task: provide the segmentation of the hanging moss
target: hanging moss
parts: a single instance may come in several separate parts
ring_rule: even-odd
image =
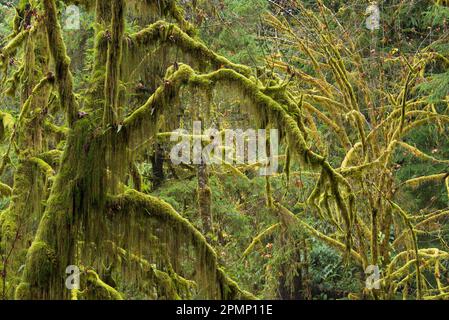
[[[64,289],[64,283],[59,275],[64,274],[66,266],[75,263],[72,261],[75,245],[73,241],[76,237],[78,230],[88,218],[87,212],[93,213],[96,207],[101,206],[103,195],[107,190],[103,186],[105,175],[106,166],[98,160],[104,159],[104,148],[94,145],[96,141],[91,139],[90,119],[86,118],[77,122],[75,127],[68,137],[67,147],[61,160],[62,164],[53,184],[52,191],[48,200],[45,212],[42,218],[35,238],[35,242],[53,251],[58,253],[53,261],[48,261],[49,257],[41,251],[28,251],[26,267],[23,275],[22,282],[16,293],[18,297],[28,294],[35,298],[58,298],[67,297],[70,293]],[[44,273],[40,276],[42,283],[36,284],[36,276],[34,272],[41,263],[53,266],[52,272]],[[93,230],[86,229],[87,236],[94,240]],[[29,293],[20,292],[28,289]],[[101,220],[98,227],[101,228]],[[94,231],[99,232],[100,228]]]
[[[111,21],[111,30],[110,41],[108,45],[105,83],[104,87],[105,93],[103,119],[103,125],[106,129],[108,125],[117,126],[119,114],[118,113],[119,84],[120,76],[120,66],[122,59],[123,37],[125,26],[125,22],[124,18],[125,12],[125,2],[122,0],[113,0],[111,7],[112,16]]]
[[[126,212],[129,214],[137,215],[137,219],[142,222],[146,219],[155,219],[159,222],[159,226],[164,226],[165,232],[169,232],[174,249],[178,246],[176,237],[179,237],[180,243],[187,243],[191,242],[196,253],[198,268],[198,272],[196,282],[200,288],[207,288],[206,294],[211,298],[229,298],[230,294],[227,288],[232,288],[231,292],[234,297],[243,292],[228,278],[218,266],[216,254],[214,250],[207,242],[203,235],[191,225],[191,223],[177,213],[166,203],[156,198],[142,194],[136,191],[131,190],[123,194],[113,198],[109,206],[113,208],[117,207],[120,208],[120,212]],[[129,233],[136,235],[135,231]],[[131,217],[127,217],[128,222]],[[174,239],[172,235],[177,235]],[[127,244],[131,243],[128,239]]]
[[[134,158],[128,153],[157,135],[160,129],[176,125],[181,102],[204,101],[221,92],[226,96],[239,97],[251,116],[261,128],[279,128],[288,148],[286,173],[288,179],[291,160],[321,176],[304,207],[308,206],[335,229],[335,234],[331,237],[310,226],[274,201],[267,181],[267,202],[278,210],[282,224],[299,224],[306,232],[350,256],[360,265],[366,266],[370,255],[366,242],[376,242],[378,232],[388,235],[395,221],[392,216],[393,207],[376,187],[380,185],[391,191],[395,185],[389,171],[391,159],[398,145],[420,158],[446,164],[399,140],[410,130],[431,120],[443,125],[449,118],[419,103],[407,101],[408,89],[404,89],[392,102],[393,111],[379,122],[368,120],[359,110],[359,101],[364,89],[356,90],[360,82],[345,65],[338,46],[318,18],[308,17],[322,27],[317,41],[325,48],[322,54],[316,52],[317,47],[306,48],[303,43],[298,44],[310,58],[318,78],[290,68],[284,63],[273,64],[273,68],[290,72],[320,93],[307,89],[297,97],[297,87],[282,82],[274,73],[262,70],[263,75],[256,79],[249,68],[234,64],[211,51],[198,40],[192,37],[181,11],[174,1],[161,1],[157,9],[154,1],[126,2],[127,6],[141,6],[181,23],[181,27],[165,22],[158,22],[129,37],[124,36],[123,1],[97,1],[95,56],[90,92],[86,104],[93,114],[78,116],[67,57],[56,17],[55,1],[44,0],[48,30],[55,65],[60,103],[66,110],[70,129],[55,126],[52,122],[45,123],[46,134],[57,136],[57,140],[65,140],[65,153],[28,150],[21,155],[21,174],[17,175],[17,187],[33,185],[24,173],[53,174],[53,169],[61,161],[33,246],[29,253],[22,282],[16,292],[18,298],[67,298],[73,295],[82,298],[82,292],[67,292],[60,278],[65,266],[79,260],[94,265],[98,273],[91,274],[91,287],[100,291],[93,296],[118,297],[103,276],[101,265],[108,259],[94,256],[96,252],[103,252],[106,241],[112,239],[125,249],[125,254],[110,253],[104,255],[125,261],[132,257],[134,268],[144,269],[146,285],[157,284],[159,297],[181,298],[189,283],[180,265],[188,250],[194,252],[197,270],[195,276],[200,296],[219,298],[251,297],[228,278],[218,264],[214,251],[192,224],[163,202],[134,191],[127,191],[124,182]],[[121,90],[126,90],[126,82],[135,80],[137,72],[151,73],[153,79],[171,63],[161,86],[155,79],[149,92],[154,92],[144,105],[132,113],[121,123]],[[415,245],[414,252],[403,255],[394,263],[404,263],[393,275],[399,284],[388,283],[393,291],[421,276],[420,258],[436,254],[418,250],[416,235],[407,242],[398,241],[395,247]],[[314,116],[334,132],[346,152],[340,168],[334,169],[327,158],[313,150],[322,150],[313,143],[320,140]],[[23,82],[21,89],[25,102],[33,86],[28,78],[33,68],[31,47],[44,45],[28,37],[27,61],[12,84]],[[13,206],[1,214],[0,223],[7,236],[12,238],[16,223],[14,214],[20,206]],[[36,105],[31,101],[24,106],[19,129],[38,122],[40,118],[27,112]],[[371,255],[378,254],[388,264],[389,239],[371,248]],[[429,181],[444,181],[449,190],[447,174],[409,180],[405,185],[416,185]],[[368,229],[371,208],[379,208],[379,226]],[[372,200],[366,208],[358,202],[355,213],[355,196],[372,196],[381,200]],[[341,92],[327,82],[326,69],[331,70]],[[107,118],[102,128],[100,109],[116,114]],[[404,277],[406,271],[414,265],[416,271]],[[12,194],[23,199],[24,193],[15,193],[16,183]],[[42,203],[36,196],[30,203]],[[210,197],[210,190],[205,190],[203,196]],[[91,7],[94,1],[81,1]],[[413,234],[414,228],[404,219]],[[26,135],[20,131],[22,142]],[[5,155],[2,167],[8,162]],[[233,170],[238,175],[243,176],[239,170]],[[380,168],[381,174],[373,174]]]
[[[157,269],[155,264],[151,264],[146,260],[134,254],[128,252],[122,248],[118,247],[112,241],[108,241],[114,254],[117,259],[117,264],[114,268],[132,268],[134,274],[139,271],[144,273],[143,277],[137,281],[139,284],[146,281],[154,285],[157,293],[157,299],[177,300],[182,298],[185,299],[190,299],[192,296],[192,292],[196,287],[196,283],[185,279],[174,272],[168,260],[164,263],[169,271],[165,272]],[[126,277],[127,282],[132,281],[133,280]]]
[[[207,166],[204,162],[198,166],[198,174],[197,172],[198,180],[198,185],[197,192],[198,200],[199,216],[202,218],[203,232],[206,236],[210,236],[213,232],[212,204],[212,193],[209,184],[209,171]]]
[[[24,68],[22,64],[17,70],[13,72],[12,76],[8,79],[6,80],[5,85],[7,87],[6,94],[7,95],[11,97],[15,97],[19,84],[21,78],[24,71]]]
[[[265,127],[267,123],[271,123],[281,131],[281,136],[286,136],[290,149],[294,150],[299,159],[304,165],[314,168],[321,168],[325,174],[324,178],[328,180],[336,203],[344,220],[347,234],[346,241],[349,250],[351,243],[352,225],[354,217],[353,208],[354,196],[351,192],[351,188],[344,177],[333,169],[323,157],[310,150],[297,124],[282,106],[270,97],[263,94],[257,84],[244,76],[230,69],[222,69],[208,74],[198,75],[189,67],[182,64],[176,71],[168,71],[164,86],[159,88],[146,104],[125,119],[123,133],[127,135],[124,139],[128,141],[139,140],[149,135],[142,135],[145,128],[153,127],[160,113],[171,112],[167,109],[163,106],[171,105],[170,100],[175,98],[181,87],[188,86],[208,91],[216,85],[221,84],[235,88],[243,97],[247,97],[251,103],[249,105],[250,111],[258,120],[258,124]],[[348,195],[343,197],[343,192]]]
[[[55,145],[57,145],[63,141],[66,140],[67,134],[68,136],[69,129],[63,126],[58,126],[49,121],[44,121],[43,125],[43,129],[48,139],[53,139]]]
[[[55,62],[55,73],[61,105],[65,106],[68,124],[72,126],[78,116],[78,106],[73,91],[73,78],[69,68],[70,62],[70,58],[67,56],[65,44],[63,40],[61,27],[57,19],[57,14],[55,2],[54,0],[44,0],[43,4],[46,14],[46,20],[45,20],[49,44],[51,42],[50,50]]]
[[[65,3],[68,5],[73,5],[82,6],[88,11],[89,11],[95,8],[95,0],[64,0],[64,4]]]
[[[406,185],[408,185],[412,187],[418,187],[423,184],[429,182],[440,182],[440,183],[444,182],[448,174],[444,173],[440,174],[438,174],[426,176],[419,177],[408,180],[403,183]]]
[[[10,239],[14,237],[16,229],[17,229],[15,220],[14,220],[12,214],[11,216],[9,208],[1,212],[0,217],[1,237],[1,239],[4,243],[5,239]],[[4,244],[1,246],[4,247]]]
[[[140,18],[141,22],[141,25],[147,25],[154,22],[154,21],[164,19],[176,22],[182,30],[191,36],[196,36],[196,31],[194,27],[184,16],[185,14],[182,8],[177,2],[176,0],[160,0],[156,1],[150,0],[132,0],[127,2],[128,7],[132,10],[133,14]]]

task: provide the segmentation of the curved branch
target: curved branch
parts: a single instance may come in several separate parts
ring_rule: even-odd
[[[24,41],[32,29],[27,29],[20,32],[6,45],[0,50],[0,66],[4,64],[9,56],[14,53],[14,52]]]
[[[201,42],[191,37],[176,25],[163,21],[159,21],[136,33],[131,35],[130,34],[129,39],[125,39],[128,52],[128,54],[132,55],[134,50],[143,46],[146,47],[156,43],[163,44],[175,47],[181,50],[185,53],[193,55],[200,61],[207,61],[212,64],[217,68],[224,66],[232,69],[246,76],[251,76],[251,68],[241,65],[233,63],[224,57],[217,54],[208,48]]]
[[[145,219],[144,213],[148,218],[153,218],[170,226],[173,230],[175,234],[181,234],[195,244],[195,248],[200,254],[201,259],[206,260],[206,265],[210,266],[213,276],[216,280],[218,288],[211,288],[213,296],[218,295],[219,299],[254,298],[252,294],[240,289],[235,282],[230,279],[218,265],[217,257],[215,251],[207,242],[203,235],[186,219],[179,214],[168,204],[157,198],[143,194],[134,190],[130,190],[125,193],[117,196],[110,196],[108,203],[109,208],[119,208],[119,210],[115,210],[117,214],[125,213],[137,215],[137,218]],[[210,283],[206,284],[210,287]]]
[[[250,254],[253,250],[256,245],[261,242],[262,239],[267,236],[268,236],[275,231],[274,230],[281,226],[281,224],[280,223],[276,223],[263,231],[258,235],[255,237],[247,248],[242,255],[242,258],[244,258]]]
[[[93,290],[94,292],[94,296],[102,300],[123,300],[122,294],[115,289],[104,282],[94,270],[90,269],[86,271],[88,287],[88,291]]]
[[[12,188],[6,184],[0,182],[0,197],[7,197],[12,195]]]

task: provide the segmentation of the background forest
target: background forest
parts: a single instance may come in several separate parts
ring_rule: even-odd
[[[108,1],[0,0],[0,299],[273,299],[302,300],[354,299],[449,299],[449,1],[427,0],[342,1],[336,0],[116,0]],[[264,163],[212,165],[172,164],[169,132],[182,127],[190,132],[196,120],[220,130],[239,128],[277,128],[281,135],[278,173],[267,177],[257,174]],[[65,287],[68,265],[81,269],[81,286],[70,290]],[[369,30],[366,22],[375,12],[368,8],[379,7],[379,25]],[[79,26],[72,28],[73,17],[79,17]]]

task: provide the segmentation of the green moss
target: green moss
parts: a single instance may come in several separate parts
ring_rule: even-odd
[[[175,71],[173,68],[168,70],[164,86],[158,88],[153,96],[149,99],[147,103],[125,119],[123,134],[127,134],[124,139],[137,144],[145,138],[154,134],[143,128],[154,127],[160,115],[171,111],[164,106],[171,105],[182,87],[199,88],[209,93],[218,85],[233,88],[235,93],[247,99],[250,112],[256,119],[259,125],[266,128],[269,124],[280,130],[282,136],[286,137],[288,146],[304,166],[314,169],[321,169],[323,173],[322,177],[329,185],[328,191],[331,193],[345,224],[347,250],[351,247],[353,215],[353,195],[348,181],[329,164],[324,157],[313,152],[307,144],[298,124],[288,112],[286,108],[271,97],[264,94],[258,84],[241,74],[231,69],[222,69],[206,74],[197,74],[189,66],[181,65]],[[322,189],[324,182],[315,188],[317,195],[327,191]]]
[[[30,30],[24,30],[15,35],[15,37],[0,50],[0,66],[2,66],[6,62],[10,55],[14,53],[14,52],[25,40],[30,33]]]
[[[98,274],[92,270],[87,270],[86,273],[88,286],[87,284],[87,292],[86,294],[90,301],[92,299],[105,300],[123,300],[123,296],[115,289],[110,286],[101,280]]]
[[[4,140],[6,136],[9,136],[12,132],[14,128],[15,121],[13,117],[8,113],[4,112],[0,112],[0,141]]]
[[[0,182],[0,196],[5,197],[11,196],[12,192],[12,188],[9,186]]]
[[[108,45],[106,68],[106,75],[104,88],[105,92],[105,96],[103,118],[103,125],[106,129],[110,125],[117,126],[118,122],[118,105],[119,91],[120,67],[122,59],[123,37],[125,26],[124,13],[125,15],[125,2],[122,0],[113,0],[111,8],[112,13],[111,24],[111,39]]]
[[[142,49],[146,50],[154,44],[164,45],[175,48],[184,52],[184,54],[193,56],[192,63],[204,62],[208,62],[215,68],[225,67],[233,69],[247,76],[251,76],[251,69],[245,66],[236,64],[208,49],[203,43],[196,39],[192,38],[177,26],[163,21],[158,21],[139,32],[129,36],[129,40],[126,43],[127,56],[131,57],[137,54],[137,50]]]
[[[44,127],[47,132],[51,135],[51,134],[55,136],[58,141],[63,140],[67,135],[69,131],[70,130],[66,127],[62,126],[58,126],[49,121],[45,121],[44,123]]]
[[[26,275],[24,276],[28,279],[32,279],[33,282],[29,282],[29,287],[39,288],[43,288],[47,285],[50,278],[55,271],[56,273],[56,262],[57,258],[56,253],[49,245],[43,242],[35,241],[29,249],[28,252],[27,264],[29,267],[25,271]]]
[[[46,279],[38,281],[32,269],[48,258],[44,250],[29,250],[25,271],[21,282],[30,283],[31,294],[36,298],[48,297],[57,298],[68,297],[69,293],[64,287],[60,275],[65,273],[65,267],[73,263],[72,259],[75,247],[73,242],[80,226],[87,222],[89,218],[88,212],[93,213],[94,209],[101,204],[102,194],[107,191],[103,186],[105,175],[106,166],[98,160],[104,159],[104,149],[100,147],[87,148],[91,144],[100,143],[91,137],[91,122],[87,118],[76,122],[75,128],[69,133],[67,147],[62,157],[60,170],[54,181],[52,189],[46,208],[35,237],[35,242],[56,253],[52,272],[46,274]],[[89,228],[85,231],[91,236],[95,231]]]
[[[32,298],[30,287],[29,283],[21,282],[16,289],[15,294],[15,299],[18,300],[31,300]]]
[[[78,106],[73,91],[73,80],[69,65],[70,65],[70,58],[67,56],[65,44],[62,37],[62,30],[57,18],[57,12],[55,2],[54,0],[44,0],[43,4],[46,14],[46,25],[48,40],[51,43],[50,50],[55,62],[56,80],[58,88],[60,103],[66,108],[67,120],[70,125],[73,125],[78,116]]]
[[[48,177],[50,177],[54,175],[55,173],[52,167],[46,162],[42,159],[36,157],[32,157],[28,160],[33,164],[36,165],[38,169]]]
[[[9,239],[13,239],[15,235],[17,227],[15,218],[11,214],[9,209],[7,209],[1,213],[0,217],[1,237],[2,242],[2,247],[4,247],[5,242]]]
[[[57,149],[55,149],[40,154],[39,157],[41,159],[46,163],[51,166],[52,169],[58,167],[60,163],[60,161],[62,157],[63,152]]]

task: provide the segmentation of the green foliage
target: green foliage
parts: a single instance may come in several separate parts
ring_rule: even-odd
[[[310,254],[311,274],[311,282],[315,287],[313,291],[314,295],[314,299],[321,300],[335,299],[340,297],[344,297],[351,292],[359,292],[363,287],[365,277],[362,270],[352,265],[348,265],[335,250],[319,242],[312,240],[313,243],[311,247],[313,248]]]
[[[443,159],[449,158],[449,145],[447,137],[449,133],[446,125],[442,128],[432,124],[416,131],[408,137],[408,143],[414,145],[419,149],[438,158]],[[398,165],[397,178],[402,181],[423,176],[441,173],[447,171],[447,165],[435,163],[429,166],[429,161],[425,161],[417,159],[412,155],[406,152],[398,152],[395,156],[395,160]],[[413,210],[420,208],[429,206],[437,208],[442,208],[446,207],[448,203],[447,196],[447,191],[443,185],[439,185],[432,182],[429,182],[414,189],[407,189],[410,194],[409,198],[413,198],[415,201],[409,201],[410,205],[408,209]]]
[[[216,6],[215,15],[210,15],[202,22],[201,29],[202,36],[205,41],[210,44],[212,49],[219,53],[224,55],[234,62],[241,63],[253,66],[259,64],[264,54],[264,45],[262,37],[263,34],[262,15],[267,12],[268,6],[268,2],[264,0],[249,0],[245,1],[235,0],[223,0]]]
[[[436,5],[430,6],[423,14],[423,20],[424,26],[428,25],[426,26],[437,27],[436,32],[440,31],[443,26],[443,29],[445,25],[449,19],[449,7],[447,7],[440,5],[434,4]]]
[[[8,3],[6,3],[0,2],[0,44],[4,44],[6,40],[6,37],[11,33],[12,29],[12,21],[14,17],[14,9],[13,4],[17,2],[18,1],[8,1]],[[12,5],[8,4],[11,3]]]
[[[425,82],[419,85],[418,89],[424,93],[428,93],[429,95],[428,101],[431,103],[437,103],[443,100],[447,99],[449,90],[449,71],[442,73],[436,73],[431,75],[427,78]]]

